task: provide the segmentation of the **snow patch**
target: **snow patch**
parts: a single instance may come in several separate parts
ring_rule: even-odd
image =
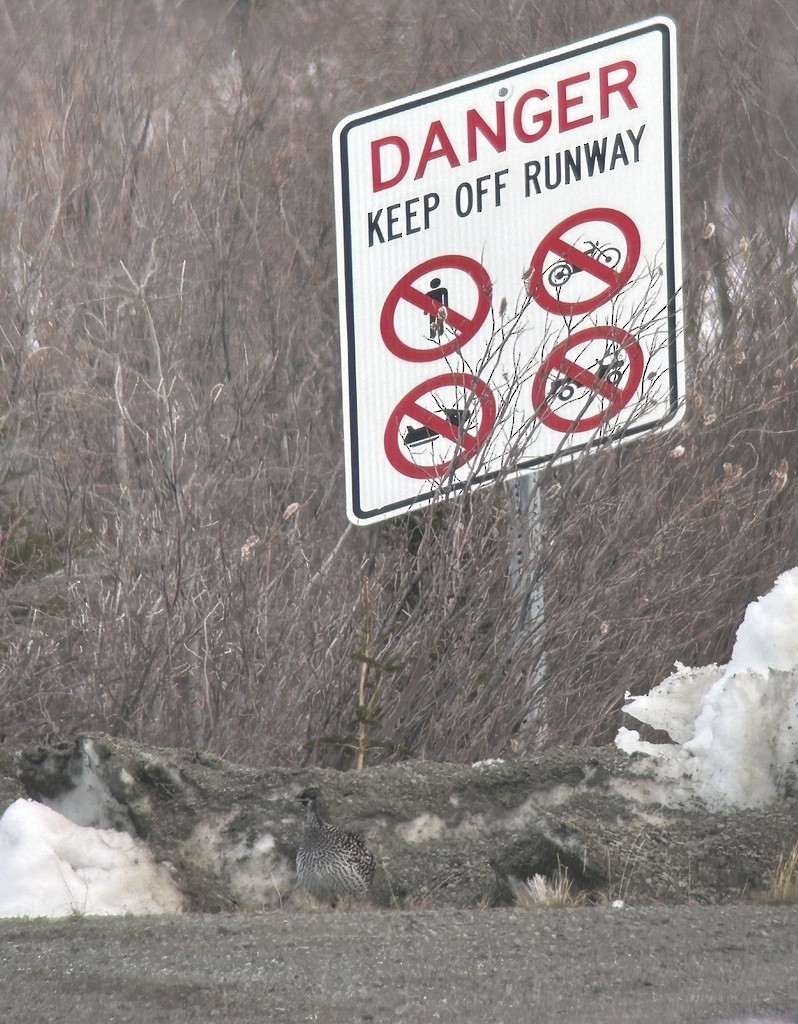
[[[727,670],[728,674],[748,670],[766,674],[771,670],[789,671],[798,667],[798,568],[794,568],[780,575],[770,592],[748,606],[742,623],[738,631],[730,662]]]
[[[52,798],[42,797],[40,801],[77,825],[101,829],[122,829],[131,835],[135,833],[127,808],[112,795],[99,770],[100,759],[91,740],[85,738],[81,744],[81,754],[82,770],[75,776],[73,787]],[[120,776],[126,789],[135,781],[124,769]]]
[[[425,812],[412,820],[398,827],[397,832],[405,842],[413,844],[424,842],[438,838],[443,832],[445,828],[445,823],[439,816],[429,812]]]
[[[798,766],[798,567],[780,575],[771,591],[748,606],[727,667],[688,668],[677,663],[677,671],[646,695],[630,697],[623,710],[639,721],[670,733],[673,744],[653,744],[641,740],[638,730],[620,729],[614,742],[626,753],[642,753],[670,763],[672,768],[681,769],[695,795],[715,809],[762,806],[796,790]]]
[[[235,900],[244,906],[280,907],[284,896],[295,887],[294,863],[279,849],[274,835],[268,832],[241,837],[238,842],[231,842],[231,830],[235,817],[235,813],[215,819],[199,822],[187,846],[190,859],[199,867],[210,874],[224,877]]]
[[[693,737],[695,724],[703,708],[705,699],[711,688],[723,675],[723,670],[715,665],[699,668],[689,668],[677,662],[675,672],[646,695],[632,697],[627,691],[624,711],[638,720],[658,729],[667,731],[676,744],[686,743]]]
[[[8,807],[0,820],[0,917],[59,917],[77,914],[94,915],[179,913],[182,909],[182,898],[173,883],[166,867],[155,862],[146,847],[125,832],[80,826],[43,804],[32,800],[18,799]]]

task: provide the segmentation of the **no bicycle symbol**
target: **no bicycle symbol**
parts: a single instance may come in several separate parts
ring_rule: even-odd
[[[535,250],[529,269],[528,288],[531,296],[545,311],[562,316],[581,315],[590,313],[613,296],[630,281],[640,256],[641,242],[639,231],[630,217],[620,211],[609,208],[594,208],[568,217],[548,232]],[[575,274],[585,274],[587,296],[570,298],[562,293]],[[573,237],[574,230],[588,224],[592,225],[587,242],[568,241],[567,236]],[[613,241],[602,240],[609,234]]]
[[[546,426],[560,433],[575,433],[596,430],[618,415],[633,397],[643,377],[644,357],[640,344],[630,333],[616,326],[609,325],[588,328],[575,333],[554,348],[535,375],[532,391],[532,404],[538,419]],[[563,406],[575,400],[575,415],[562,415]],[[587,409],[597,401],[601,406],[600,412],[585,416]]]
[[[496,401],[490,388],[482,381],[468,374],[446,373],[426,381],[409,392],[399,403],[389,417],[384,436],[385,451],[390,464],[404,476],[416,479],[443,478],[450,469],[457,468],[472,458],[482,447],[495,425],[497,412]]]
[[[486,320],[490,309],[492,287],[490,277],[484,267],[474,259],[462,255],[448,254],[427,260],[404,275],[390,291],[383,306],[380,321],[380,332],[386,347],[401,360],[417,363],[434,361],[449,356],[458,350],[475,336]],[[474,309],[470,315],[448,304],[448,288],[441,287],[440,271],[455,271],[460,278],[464,273],[470,283],[471,299]],[[424,337],[423,332],[407,329],[407,311],[416,314],[411,323],[422,313],[428,337]],[[421,345],[409,343],[420,334],[423,340]],[[409,335],[404,339],[399,333]]]

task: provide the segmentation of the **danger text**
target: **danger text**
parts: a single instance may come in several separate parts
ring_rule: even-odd
[[[512,137],[524,144],[537,143],[553,130],[561,134],[610,117],[624,109],[636,109],[638,105],[632,87],[637,74],[636,64],[629,60],[621,60],[599,68],[596,74],[587,71],[561,79],[551,88],[535,88],[525,91],[510,105],[505,99],[497,100],[491,114],[484,114],[475,108],[466,110],[464,124],[445,124],[441,119],[429,123],[420,151],[414,151],[409,141],[400,135],[389,135],[371,142],[372,189],[375,193],[396,186],[412,173],[414,180],[423,179],[429,167],[442,160],[452,169],[476,161],[487,147],[496,152],[505,152]]]

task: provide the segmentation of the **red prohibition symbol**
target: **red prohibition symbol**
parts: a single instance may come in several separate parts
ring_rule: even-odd
[[[581,315],[589,313],[608,300],[630,281],[640,256],[641,244],[639,232],[631,218],[618,210],[607,208],[594,208],[568,217],[548,232],[536,249],[529,268],[528,288],[530,295],[545,311],[562,316]],[[573,228],[592,222],[604,222],[620,230],[624,236],[626,251],[625,260],[619,267],[610,252],[620,261],[620,250],[603,247],[598,243],[591,243],[588,249],[579,249],[565,240],[564,235]],[[573,273],[582,271],[598,282],[599,290],[587,299],[569,302],[560,297],[559,288]],[[551,253],[559,258],[559,263],[544,276],[544,264]],[[558,281],[556,267],[563,268]],[[555,295],[547,287],[547,283],[555,288]]]
[[[399,403],[389,417],[384,436],[385,451],[390,464],[402,475],[415,479],[431,479],[443,477],[452,467],[457,468],[473,457],[485,443],[495,424],[497,413],[496,401],[490,388],[478,378],[463,373],[446,373],[423,382],[408,393]],[[433,411],[420,404],[420,399],[440,389],[453,386],[464,389],[469,399],[473,395],[478,403],[480,412],[477,429],[471,429],[464,421],[468,411],[443,409]],[[411,436],[423,441],[440,437],[457,445],[458,449],[454,458],[424,465],[406,455],[412,443]],[[403,420],[411,420],[418,427],[409,427],[402,438],[401,429]],[[468,421],[475,417],[467,416]]]
[[[489,275],[483,266],[471,257],[451,254],[433,258],[424,262],[405,274],[390,291],[383,306],[380,319],[381,336],[387,348],[400,359],[414,363],[429,362],[447,357],[461,348],[475,336],[487,318],[490,308],[492,285]],[[477,292],[477,306],[472,316],[466,316],[447,305],[446,325],[456,331],[454,337],[440,345],[432,341],[431,347],[415,347],[400,338],[396,328],[396,312],[402,303],[409,303],[427,317],[436,318],[443,303],[417,287],[416,282],[421,278],[439,271],[452,269],[465,272],[473,281]]]
[[[545,426],[562,433],[575,433],[595,430],[617,415],[631,400],[642,379],[644,368],[644,355],[637,338],[617,326],[607,325],[588,328],[577,332],[555,347],[542,364],[535,377],[532,390],[532,403],[536,415]],[[628,378],[622,388],[611,380],[612,374],[607,374],[606,361],[602,360],[604,370],[584,367],[568,355],[572,348],[596,340],[614,343],[629,359]],[[600,413],[587,416],[577,415],[570,419],[553,410],[550,403],[558,396],[554,388],[547,394],[548,378],[554,373],[563,381],[593,393],[607,403]],[[617,352],[610,365],[617,362]],[[579,401],[581,411],[586,403]]]

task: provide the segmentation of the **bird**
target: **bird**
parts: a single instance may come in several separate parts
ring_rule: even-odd
[[[298,795],[298,799],[306,809],[306,827],[296,858],[298,885],[319,901],[328,902],[335,906],[340,897],[366,895],[376,868],[375,859],[360,837],[336,826],[324,818],[320,806],[321,794],[317,788],[307,788]]]

